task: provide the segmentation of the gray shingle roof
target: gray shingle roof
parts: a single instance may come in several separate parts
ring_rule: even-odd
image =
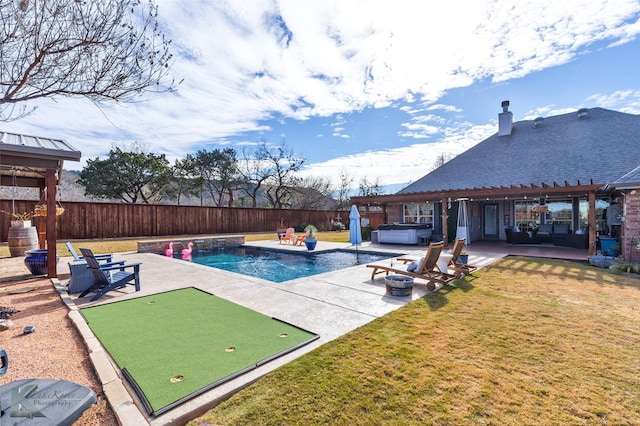
[[[518,185],[565,183],[592,183],[612,184],[626,176],[640,183],[640,116],[599,108],[588,109],[586,116],[581,118],[576,112],[544,118],[537,126],[532,119],[514,123],[511,135],[500,136],[496,133],[400,191],[398,194],[447,190]]]

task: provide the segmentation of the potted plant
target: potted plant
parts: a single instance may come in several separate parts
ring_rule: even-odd
[[[45,204],[40,204],[35,206],[34,212],[34,216],[42,217],[46,217],[47,215],[47,205]],[[64,213],[64,208],[60,206],[56,206],[56,216],[59,216]]]
[[[317,228],[313,225],[310,224],[305,227],[305,239],[304,241],[306,246],[308,250],[314,250],[316,246],[317,242]]]
[[[31,227],[31,220],[33,217],[33,213],[29,212],[19,213],[11,213],[3,210],[2,212],[11,216],[11,227]]]

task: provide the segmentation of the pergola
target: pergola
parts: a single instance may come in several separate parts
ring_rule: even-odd
[[[47,257],[47,269],[49,278],[57,277],[56,260],[56,243],[57,239],[56,216],[56,188],[60,178],[65,160],[74,161],[80,161],[81,153],[63,140],[10,133],[0,132],[0,185],[7,186],[32,187],[40,188],[40,199],[46,198],[47,214],[44,221],[46,230],[45,241],[40,240],[40,248],[44,250],[46,241]]]
[[[589,255],[596,254],[596,219],[595,208],[596,196],[607,186],[601,183],[587,182],[578,182],[574,184],[565,181],[561,183],[556,182],[546,183],[532,183],[528,185],[517,185],[452,189],[438,191],[384,195],[363,197],[352,197],[352,202],[357,205],[374,205],[382,207],[386,214],[386,208],[392,204],[423,202],[440,202],[442,206],[443,228],[443,234],[447,235],[447,226],[446,219],[447,213],[446,206],[448,201],[465,198],[471,201],[492,200],[501,200],[526,197],[535,197],[542,198],[561,195],[572,196],[586,196],[589,204],[588,224],[589,240]]]

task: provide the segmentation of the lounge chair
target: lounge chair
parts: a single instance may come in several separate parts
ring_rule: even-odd
[[[95,284],[95,278],[90,269],[88,269],[86,261],[80,256],[77,254],[70,241],[65,244],[74,259],[74,260],[68,263],[70,274],[70,278],[66,288],[69,293],[79,293],[85,290]],[[99,262],[112,262],[112,254],[95,255],[95,257]]]
[[[430,243],[426,254],[415,271],[411,271],[404,269],[398,269],[384,265],[374,264],[365,265],[373,269],[371,279],[372,281],[377,274],[385,273],[386,276],[390,273],[409,276],[414,278],[421,279],[428,281],[427,286],[428,290],[434,290],[437,284],[447,284],[457,279],[456,276],[441,271],[436,264],[444,246],[444,242],[439,242],[435,243]]]
[[[451,251],[452,258],[448,262],[448,269],[453,270],[455,275],[459,278],[463,275],[467,275],[476,270],[478,266],[475,266],[463,263],[460,259],[460,256],[464,247],[466,240],[465,238],[461,239],[456,239],[453,247]]]
[[[79,297],[83,297],[92,292],[96,293],[90,301],[95,301],[111,290],[125,287],[133,281],[135,286],[135,291],[140,291],[140,286],[139,271],[141,263],[131,263],[127,264],[123,261],[111,262],[100,264],[90,249],[80,248],[83,258],[87,263],[87,267],[93,272],[96,282],[92,286],[82,292]],[[125,271],[129,268],[133,268],[133,272]]]
[[[295,244],[296,239],[295,230],[295,229],[291,227],[292,228],[287,228],[285,234],[280,236],[280,240],[279,243],[282,244],[284,243],[289,244]]]

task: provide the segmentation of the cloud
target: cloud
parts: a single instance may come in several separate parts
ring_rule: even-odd
[[[138,141],[173,158],[212,144],[228,144],[237,136],[250,143],[251,134],[271,131],[270,120],[303,122],[315,117],[335,117],[333,137],[354,138],[340,115],[415,101],[415,105],[400,108],[412,116],[397,136],[417,140],[442,133],[442,141],[337,158],[309,169],[335,169],[334,164],[346,165],[353,160],[364,174],[372,171],[394,181],[408,181],[427,172],[439,152],[456,153],[483,134],[482,127],[437,120],[435,112],[460,113],[462,108],[439,101],[448,91],[482,81],[504,82],[571,61],[596,45],[601,48],[635,40],[640,32],[640,3],[636,0],[553,0],[428,2],[422,0],[394,2],[383,0],[322,1],[254,0],[249,2],[196,0],[188,1],[158,0],[159,18],[174,47],[175,59],[172,72],[182,83],[177,92],[126,105],[112,104],[99,108],[83,99],[43,100],[33,103],[39,107],[33,117],[5,126],[6,130],[62,137],[82,150],[84,159],[106,154],[113,144]],[[618,92],[611,95],[596,95],[587,102],[615,102],[614,98],[632,100],[627,110],[639,111],[637,92]],[[470,138],[456,138],[460,133]]]
[[[587,98],[586,101],[589,104],[594,104],[606,108],[617,108],[621,111],[632,114],[640,114],[640,90],[625,90],[623,91],[617,91],[607,95],[599,94],[595,94]]]
[[[456,129],[450,128],[439,142],[415,144],[406,147],[376,151],[370,151],[358,154],[337,157],[328,161],[307,165],[303,171],[304,176],[324,176],[333,178],[333,185],[338,185],[337,177],[343,169],[355,176],[366,177],[371,181],[378,179],[383,186],[388,185],[407,184],[425,175],[434,169],[438,158],[443,155],[446,157],[455,156],[467,150],[497,131],[497,123],[477,126],[468,123]],[[354,183],[358,184],[358,178]]]

